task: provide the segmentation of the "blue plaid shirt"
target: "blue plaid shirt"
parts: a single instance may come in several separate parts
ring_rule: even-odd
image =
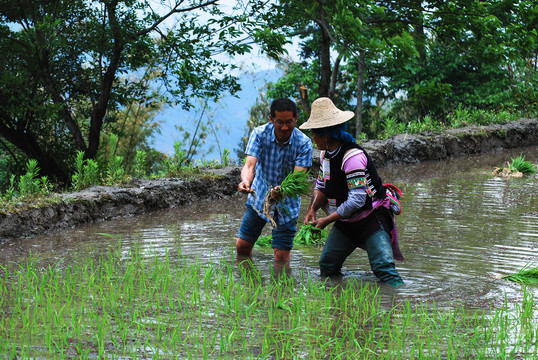
[[[280,185],[286,176],[293,171],[295,166],[309,168],[312,164],[312,144],[309,138],[299,130],[295,128],[292,133],[290,139],[281,147],[275,136],[273,124],[270,122],[254,129],[250,136],[246,150],[246,154],[256,157],[257,161],[255,169],[255,176],[251,187],[255,190],[256,196],[249,194],[247,204],[250,204],[262,218],[269,222],[271,221],[264,213],[263,208],[265,195],[270,188],[276,186]],[[277,224],[284,224],[294,219],[298,218],[300,208],[301,200],[300,196],[286,198],[283,203],[285,207],[281,203],[277,203],[278,215],[275,220]],[[274,218],[275,205],[271,210],[271,214]]]

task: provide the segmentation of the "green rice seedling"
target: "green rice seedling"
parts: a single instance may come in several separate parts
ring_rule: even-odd
[[[512,171],[517,172],[515,171],[520,172],[524,174],[532,174],[536,173],[536,170],[534,166],[531,162],[525,160],[525,158],[521,153],[519,156],[515,158],[511,158],[511,162],[509,163],[509,167]]]
[[[306,195],[310,193],[309,180],[310,173],[307,171],[294,171],[287,175],[285,179],[283,180],[279,189],[278,190],[283,196],[283,200],[287,197],[293,197],[297,196]]]
[[[512,274],[502,277],[507,280],[523,284],[530,285],[538,285],[538,267],[531,268],[529,264],[526,264],[523,268],[516,272]]]
[[[298,232],[294,238],[294,244],[299,245],[311,246],[318,245],[322,245],[324,244],[328,234],[327,230],[318,228],[310,224],[305,224],[307,225],[302,225]]]

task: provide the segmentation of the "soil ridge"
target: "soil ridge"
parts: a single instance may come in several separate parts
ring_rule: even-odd
[[[241,171],[240,166],[231,166],[218,169],[206,169],[213,175],[203,179],[185,181],[178,179],[135,179],[127,186],[96,186],[77,192],[59,194],[61,200],[56,203],[9,213],[0,213],[0,244],[14,239],[38,235],[69,228],[92,222],[103,221],[142,214],[151,211],[180,206],[199,201],[210,201],[228,197],[236,193]],[[441,133],[401,134],[385,140],[373,140],[362,143],[363,148],[368,152],[378,167],[401,163],[417,163],[467,155],[500,151],[511,148],[533,146],[538,144],[538,119],[523,119],[501,125],[473,126],[448,130]],[[313,169],[319,167],[319,151],[315,151]]]

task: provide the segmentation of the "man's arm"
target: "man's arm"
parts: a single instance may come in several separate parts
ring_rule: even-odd
[[[245,193],[250,193],[254,190],[250,188],[255,175],[255,167],[257,162],[257,158],[251,155],[247,155],[246,161],[242,169],[241,174],[241,181],[238,186],[238,191]]]

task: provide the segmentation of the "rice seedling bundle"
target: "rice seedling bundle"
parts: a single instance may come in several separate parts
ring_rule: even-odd
[[[278,190],[283,196],[282,201],[288,197],[292,197],[304,195],[308,195],[310,192],[309,181],[308,183],[309,176],[309,172],[305,171],[294,171],[287,175],[283,182]]]
[[[268,191],[265,197],[264,208],[264,212],[271,221],[273,227],[276,227],[276,222],[272,218],[270,211],[273,204],[277,202],[283,202],[286,198],[310,194],[309,178],[310,174],[306,171],[295,171],[288,174],[281,184],[276,190],[283,196],[276,202],[271,196],[271,191],[276,188],[271,187]],[[286,213],[288,209],[284,206]]]
[[[531,285],[538,285],[538,267],[531,268],[527,265],[517,272],[503,277],[505,279],[522,284]]]
[[[311,224],[301,225],[301,227],[294,238],[294,244],[296,245],[311,246],[324,245],[326,239],[328,234],[328,230],[317,228]],[[259,237],[255,245],[257,247],[267,247],[271,246],[272,242],[272,235],[266,235]]]
[[[316,227],[310,224],[305,224],[307,225],[302,225],[300,229],[296,235],[294,239],[294,243],[298,245],[304,245],[309,246],[318,245],[322,245],[324,244],[328,234],[327,230]]]
[[[256,247],[267,247],[271,246],[272,242],[272,235],[265,235],[259,237],[255,244]]]
[[[515,158],[511,158],[511,162],[509,166],[512,171],[518,171],[524,174],[534,174],[536,171],[534,165],[530,162],[525,160],[525,158],[521,153],[519,156]]]

